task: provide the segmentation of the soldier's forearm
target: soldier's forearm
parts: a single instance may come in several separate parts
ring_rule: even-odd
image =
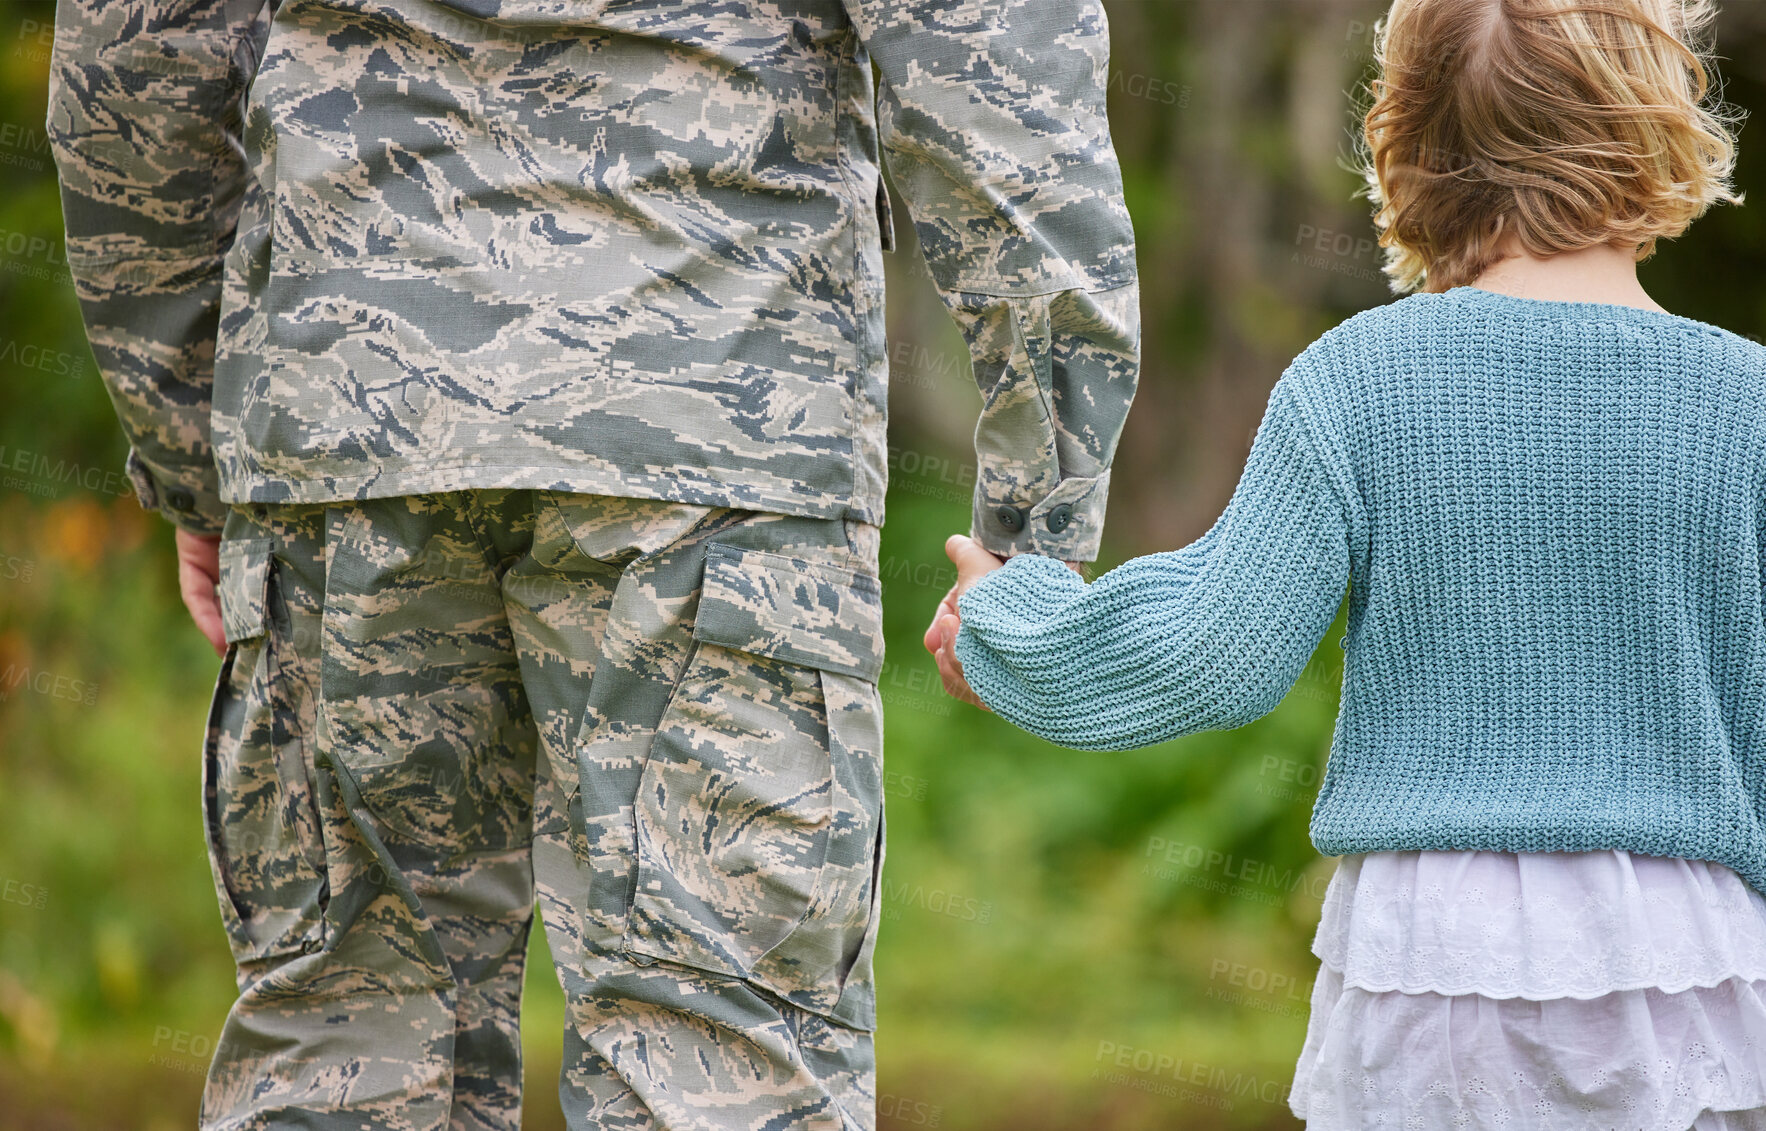
[[[158,511],[176,526],[197,534],[218,534],[228,508],[218,496],[218,473],[211,444],[213,366],[220,290],[219,267],[202,258],[194,262],[167,260],[140,262],[82,262],[73,266],[88,339],[130,449],[124,469],[143,508]]]
[[[890,168],[915,223],[928,267],[941,290],[1025,296],[1063,289],[1106,289],[1135,279],[1134,238],[1107,119],[1108,26],[1101,0],[1002,0],[988,5],[986,34],[977,34],[974,9],[937,0],[845,0],[849,11],[882,76],[878,126]]]
[[[1095,560],[1103,529],[1111,465],[1137,384],[1139,368],[1139,290],[1133,283],[1104,292],[1066,292],[1024,300],[961,295],[951,308],[966,338],[984,400],[976,432],[977,468],[971,536],[996,555],[1036,552],[1069,561]]]
[[[1107,119],[1108,25],[1099,0],[1010,0],[990,6],[988,33],[977,37],[972,16],[931,0],[847,0],[848,10],[884,76],[878,127],[895,181],[904,193],[933,279],[964,334],[984,403],[976,433],[977,468],[971,536],[996,555],[1036,552],[1074,562],[1097,556],[1112,459],[1139,376],[1139,316],[1134,241]]]
[[[59,0],[45,125],[60,184],[69,261],[93,353],[132,449],[125,468],[143,505],[193,533],[217,533],[226,508],[218,499],[209,425],[221,266],[234,235],[247,177],[240,144],[240,101],[257,59],[265,0],[199,0],[123,5],[86,0]]]

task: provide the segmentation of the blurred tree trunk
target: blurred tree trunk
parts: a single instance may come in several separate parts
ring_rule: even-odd
[[[1298,350],[1343,315],[1388,298],[1365,202],[1353,198],[1359,181],[1339,164],[1352,151],[1352,91],[1371,57],[1371,24],[1383,6],[1358,0],[1186,0],[1168,3],[1109,2],[1116,72],[1160,76],[1183,92],[1177,107],[1132,97],[1137,84],[1113,81],[1110,118],[1129,181],[1143,283],[1143,376],[1114,471],[1108,536],[1120,554],[1184,545],[1208,529],[1231,496],[1272,385]]]

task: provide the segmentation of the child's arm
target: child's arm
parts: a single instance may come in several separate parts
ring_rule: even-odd
[[[1208,533],[1182,549],[1134,558],[1088,584],[1067,567],[1049,558],[1021,554],[973,585],[958,601],[962,622],[954,647],[968,685],[998,714],[1026,730],[1066,747],[1122,750],[1200,731],[1241,726],[1271,711],[1290,689],[1335,616],[1349,573],[1349,538],[1343,498],[1328,473],[1291,387],[1276,384],[1241,479],[1226,509]]]

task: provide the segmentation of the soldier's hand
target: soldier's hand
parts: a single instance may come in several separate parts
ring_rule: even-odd
[[[946,553],[958,569],[957,582],[943,598],[923,638],[923,644],[936,660],[942,682],[948,694],[986,710],[991,710],[968,685],[954,650],[956,636],[961,624],[958,598],[985,575],[1003,566],[1004,561],[964,535],[954,535],[946,541]],[[1066,565],[1085,578],[1085,563],[1069,561]]]
[[[989,552],[971,539],[961,535],[954,535],[946,541],[945,551],[959,571],[956,583],[942,601],[927,632],[924,643],[935,657],[943,685],[948,694],[985,710],[989,709],[967,684],[954,649],[957,632],[960,627],[960,614],[957,607],[957,599],[982,577],[1003,565],[1003,560]]]
[[[178,528],[175,534],[180,588],[183,601],[198,628],[210,642],[219,657],[225,654],[227,645],[224,634],[217,590],[219,566],[218,553],[221,540],[219,536],[200,536]]]

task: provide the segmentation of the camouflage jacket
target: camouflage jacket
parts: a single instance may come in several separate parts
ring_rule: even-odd
[[[61,180],[68,252],[90,340],[131,446],[126,466],[142,503],[191,531],[217,533],[228,502],[320,501],[471,488],[538,487],[881,522],[887,470],[882,252],[892,239],[880,152],[913,219],[929,270],[966,340],[982,397],[973,533],[996,552],[1095,558],[1112,458],[1138,377],[1139,316],[1133,238],[1106,116],[1108,28],[1100,0],[364,0],[59,0],[47,124]]]

